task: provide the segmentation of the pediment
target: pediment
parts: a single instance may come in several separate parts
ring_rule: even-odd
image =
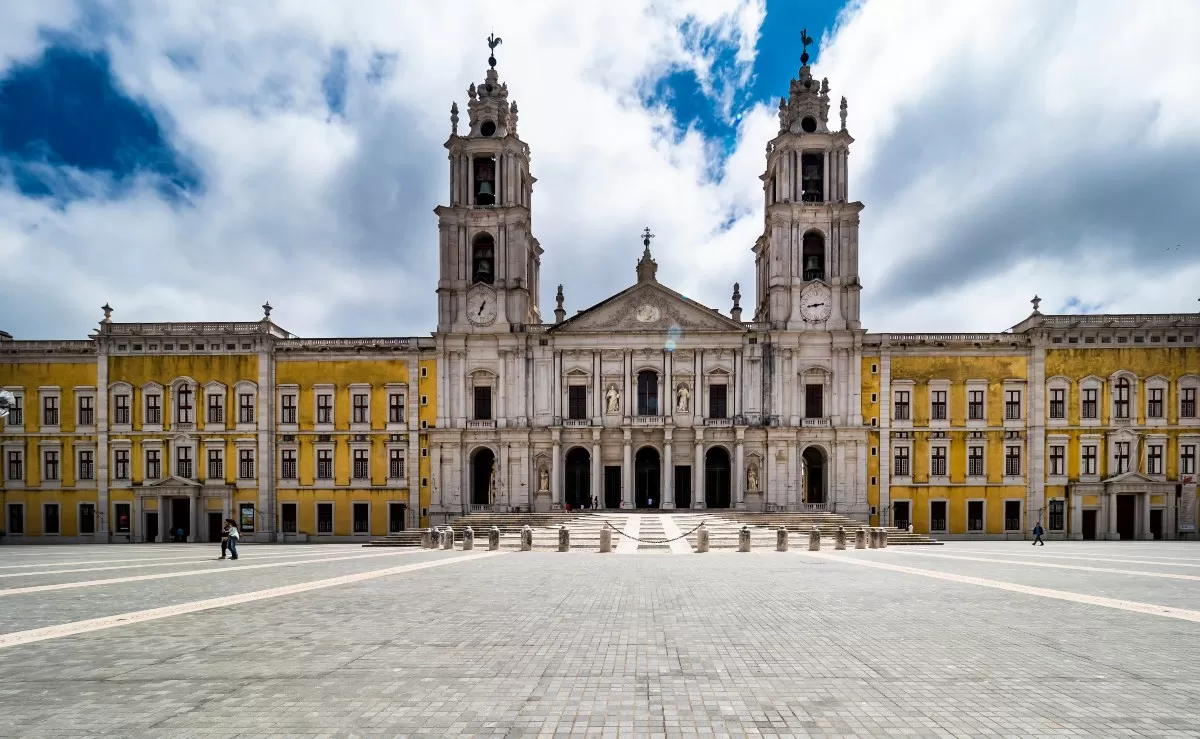
[[[667,331],[677,327],[685,337],[690,332],[741,332],[745,330],[743,325],[656,282],[645,281],[619,293],[551,328],[551,332],[558,333]]]
[[[1159,484],[1159,481],[1155,480],[1135,471],[1131,471],[1101,480],[1105,484]]]
[[[160,480],[145,485],[142,487],[200,487],[200,483],[195,481],[179,477],[172,475]]]

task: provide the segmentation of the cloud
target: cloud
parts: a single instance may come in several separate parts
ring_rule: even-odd
[[[502,37],[498,69],[520,107],[520,133],[532,149],[534,233],[544,247],[541,306],[549,318],[556,284],[563,283],[570,314],[631,284],[643,226],[651,226],[660,279],[691,297],[727,312],[733,281],[740,281],[748,313],[754,301],[752,245],[762,228],[764,145],[776,130],[771,99],[741,110],[742,91],[754,77],[772,73],[777,97],[795,72],[754,67],[766,7],[762,0],[631,0],[619,3],[369,1],[346,5],[305,0],[134,4],[91,2],[86,17],[71,3],[16,4],[0,12],[0,75],[17,62],[37,62],[53,29],[101,41],[121,94],[153,113],[173,154],[197,169],[199,183],[180,200],[164,196],[162,172],[139,169],[117,196],[105,195],[105,173],[59,167],[60,179],[97,196],[60,201],[23,195],[12,182],[0,189],[0,326],[21,338],[82,336],[99,319],[98,305],[111,301],[117,320],[254,320],[268,298],[281,325],[301,335],[424,335],[436,325],[437,207],[448,199],[449,109],[486,70],[488,32]],[[1017,323],[1036,291],[1047,308],[1097,306],[1116,311],[1193,310],[1200,257],[1194,208],[1200,103],[1190,91],[1200,74],[1200,9],[1184,0],[1172,11],[1109,3],[867,1],[849,7],[819,55],[816,71],[850,99],[851,195],[863,200],[862,253],[864,324],[873,330],[991,330]],[[716,116],[738,121],[734,144],[711,138],[656,93],[663,79],[693,75]]]

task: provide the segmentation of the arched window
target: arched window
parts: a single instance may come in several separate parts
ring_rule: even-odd
[[[823,169],[824,165],[823,155],[814,153],[803,153],[801,157],[801,179],[802,191],[801,198],[803,202],[823,202],[824,196]]]
[[[1116,418],[1129,419],[1131,385],[1127,378],[1122,377],[1117,380],[1115,388],[1114,401],[1114,415]]]
[[[474,239],[472,257],[472,283],[484,282],[491,285],[494,281],[494,259],[495,249],[493,237],[489,234],[481,234]]]
[[[808,281],[825,279],[825,241],[823,235],[817,231],[809,231],[803,236],[802,250],[803,280]]]
[[[651,370],[643,370],[637,374],[637,389],[638,399],[637,403],[638,415],[643,416],[658,416],[658,374]]]
[[[496,173],[495,157],[490,155],[483,155],[474,157],[474,200],[476,205],[487,206],[496,204]]]

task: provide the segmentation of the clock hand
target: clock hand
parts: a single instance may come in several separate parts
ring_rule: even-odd
[[[823,303],[816,303],[808,305],[805,307],[811,308],[820,307],[825,305],[825,303],[821,302]]]
[[[485,307],[486,307],[486,303],[481,303],[479,310],[476,315],[482,315],[482,313]]]

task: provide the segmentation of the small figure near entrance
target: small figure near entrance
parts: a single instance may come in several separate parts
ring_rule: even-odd
[[[1032,545],[1040,545],[1044,546],[1044,542],[1042,538],[1044,530],[1039,520],[1035,525],[1033,532],[1035,539]]]
[[[681,384],[678,389],[677,394],[677,404],[676,409],[678,413],[689,413],[690,391],[686,384]]]
[[[227,552],[229,548],[230,536],[230,530],[229,521],[227,518],[222,528],[220,541],[221,547],[221,554],[219,559],[225,560],[227,556]]]
[[[226,523],[228,528],[228,546],[231,560],[238,560],[237,544],[240,536],[237,525],[233,519],[226,519]]]

